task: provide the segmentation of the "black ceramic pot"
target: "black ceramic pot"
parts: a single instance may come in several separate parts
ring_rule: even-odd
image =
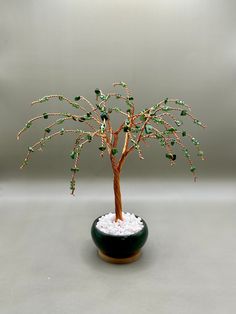
[[[91,232],[92,238],[94,242],[98,249],[98,253],[105,261],[115,263],[128,263],[137,260],[140,255],[140,250],[146,242],[148,235],[148,228],[146,222],[142,219],[143,224],[143,228],[138,232],[134,234],[122,236],[118,235],[113,235],[107,234],[99,230],[96,225],[100,217],[98,217],[93,223],[91,228]]]

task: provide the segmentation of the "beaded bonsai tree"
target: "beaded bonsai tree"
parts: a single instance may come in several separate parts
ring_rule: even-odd
[[[127,157],[131,153],[136,151],[140,159],[144,159],[142,155],[142,144],[145,144],[147,140],[152,139],[160,144],[165,150],[165,156],[169,160],[171,165],[175,165],[176,155],[173,150],[177,144],[180,147],[186,159],[195,181],[196,179],[196,169],[193,163],[188,149],[183,142],[183,138],[189,138],[196,148],[199,157],[204,161],[204,155],[199,145],[199,141],[188,132],[180,127],[184,124],[178,117],[189,117],[198,126],[205,128],[205,125],[192,115],[190,106],[182,100],[166,98],[155,104],[139,112],[135,112],[135,101],[132,94],[126,83],[123,82],[113,83],[114,87],[121,86],[124,90],[124,95],[114,92],[104,93],[99,89],[95,89],[96,99],[95,105],[83,96],[76,96],[73,101],[62,95],[49,95],[32,102],[32,105],[44,103],[52,99],[57,99],[66,103],[82,113],[78,114],[66,112],[58,112],[44,113],[29,120],[16,136],[18,140],[21,134],[32,126],[33,122],[40,119],[57,118],[57,120],[51,123],[45,128],[43,137],[38,141],[28,148],[28,152],[20,168],[22,168],[27,165],[31,155],[36,150],[42,150],[42,148],[48,141],[57,136],[61,136],[68,133],[76,136],[74,145],[70,155],[73,161],[73,165],[71,168],[72,175],[70,183],[71,195],[75,192],[76,175],[79,170],[80,155],[85,145],[92,142],[95,138],[99,138],[101,144],[98,148],[102,157],[106,151],[109,156],[113,173],[113,180],[115,203],[115,221],[123,220],[122,213],[122,202],[120,186],[120,174]],[[72,129],[62,128],[53,133],[53,128],[64,123],[69,120],[75,121],[76,127]],[[112,125],[111,118],[114,112],[120,114],[122,118],[122,122],[118,128],[114,129]],[[114,100],[124,102],[125,110],[118,106],[113,107],[110,105]],[[123,149],[119,152],[118,147],[119,141],[123,132]]]

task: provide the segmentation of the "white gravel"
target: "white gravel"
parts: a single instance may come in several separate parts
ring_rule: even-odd
[[[113,213],[109,213],[99,218],[98,223],[97,221],[96,227],[101,231],[108,234],[115,235],[130,235],[136,233],[142,229],[144,225],[141,218],[137,217],[133,214],[129,213],[124,213],[123,211],[122,215],[124,220],[119,220],[115,223],[115,214]]]

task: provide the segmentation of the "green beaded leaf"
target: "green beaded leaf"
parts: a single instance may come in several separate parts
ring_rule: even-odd
[[[153,131],[153,126],[149,124],[146,124],[145,127],[145,133],[147,134],[151,134]]]
[[[118,153],[118,149],[116,148],[112,148],[111,153],[113,154],[111,155],[116,155]]]
[[[43,113],[43,117],[44,119],[48,119],[48,113],[44,112],[46,113]]]
[[[176,104],[181,105],[185,105],[184,101],[182,100],[176,100]]]
[[[144,114],[143,113],[140,117],[141,122],[142,121],[146,121],[147,118],[146,118]]]
[[[89,142],[93,141],[92,140],[92,137],[89,133],[86,137]]]
[[[50,99],[46,96],[42,98],[38,101],[41,103],[48,101]]]
[[[100,116],[102,121],[103,120],[105,120],[103,119],[108,120],[108,114],[106,112],[102,112]]]
[[[29,123],[26,123],[25,127],[28,128],[30,128],[32,126],[32,122],[27,122]]]
[[[173,161],[176,160],[176,154],[166,153],[166,158],[167,158]]]
[[[59,118],[61,119],[56,120],[56,124],[61,124],[66,120],[63,118]]]
[[[183,152],[184,150],[184,154],[186,158],[190,158],[190,155],[188,149],[184,149]]]
[[[160,109],[163,109],[161,110],[167,112],[172,110],[171,109],[169,106],[168,106],[164,106]]]
[[[184,123],[182,121],[176,120],[175,121],[175,122],[177,126],[180,126]]]
[[[71,171],[75,172],[79,172],[79,168],[77,167],[73,167],[72,166]]]
[[[70,154],[70,157],[73,159],[75,159],[77,155],[76,151],[72,151]]]
[[[80,105],[76,103],[72,103],[72,106],[77,109],[81,108],[80,107]]]
[[[204,152],[201,150],[199,150],[197,154],[197,155],[201,157],[204,156]]]
[[[34,149],[32,147],[28,147],[28,151],[30,152],[34,152]]]
[[[128,126],[126,124],[123,128],[123,131],[126,132],[130,131],[132,129]]]
[[[202,126],[202,122],[196,119],[194,119],[194,123],[200,126]]]
[[[158,124],[164,124],[164,120],[160,118],[156,118],[154,117],[153,116],[152,121]]]
[[[96,95],[100,95],[101,94],[101,90],[97,88],[96,88],[94,92],[95,92]]]
[[[192,137],[191,140],[194,145],[199,145],[200,144],[198,140],[196,138]]]

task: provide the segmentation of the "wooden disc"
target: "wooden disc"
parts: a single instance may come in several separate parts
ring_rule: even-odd
[[[141,254],[141,250],[140,250],[136,252],[131,256],[123,258],[116,258],[108,256],[99,250],[98,249],[98,254],[100,258],[106,262],[116,264],[125,264],[134,262],[139,259],[139,258]]]

